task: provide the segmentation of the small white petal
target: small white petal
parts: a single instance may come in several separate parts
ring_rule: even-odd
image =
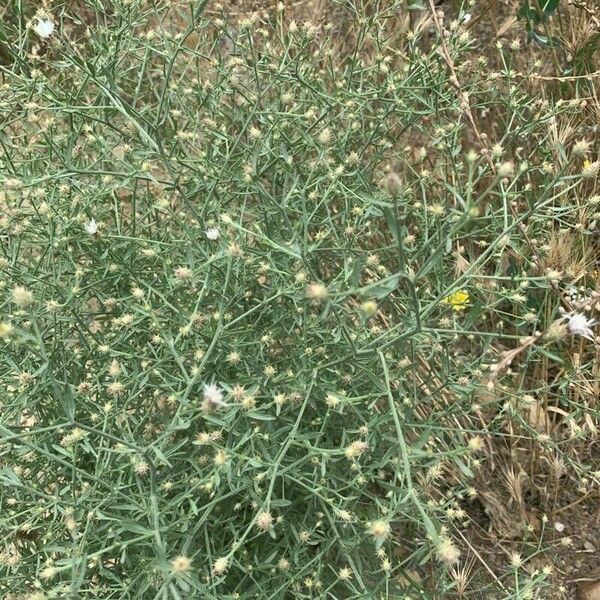
[[[211,404],[213,406],[225,406],[226,404],[223,400],[223,394],[221,390],[216,384],[213,383],[209,384],[205,384],[203,392],[204,400]]]
[[[40,38],[45,39],[49,38],[53,33],[55,29],[55,25],[53,21],[49,19],[38,19],[33,28],[34,31]]]
[[[220,234],[219,229],[215,227],[211,227],[205,231],[205,234],[208,239],[213,241],[218,239]]]
[[[99,226],[95,219],[91,219],[89,222],[84,225],[84,227],[85,231],[91,235],[94,235],[98,230]]]
[[[595,325],[595,321],[592,319],[588,319],[584,314],[576,313],[567,317],[567,325],[570,333],[574,335],[580,335],[593,341],[594,335],[591,326]]]

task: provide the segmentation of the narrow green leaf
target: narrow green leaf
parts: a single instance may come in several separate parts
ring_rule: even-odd
[[[537,0],[540,7],[544,12],[546,16],[548,16],[555,12],[558,7],[560,0]]]

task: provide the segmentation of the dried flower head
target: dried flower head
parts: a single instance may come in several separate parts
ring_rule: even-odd
[[[327,288],[323,284],[317,283],[312,283],[307,286],[307,296],[315,302],[323,302],[328,298],[329,294]]]
[[[377,303],[375,301],[371,300],[367,300],[361,304],[361,309],[365,315],[370,317],[377,313],[378,307]]]
[[[403,187],[402,181],[399,175],[395,171],[390,171],[386,176],[383,183],[384,190],[392,197],[396,197],[400,195],[402,191]]]
[[[40,573],[40,578],[44,580],[48,580],[53,578],[57,575],[59,571],[58,570],[55,566],[51,565],[44,567]]]
[[[7,339],[9,339],[14,333],[14,328],[10,323],[0,322],[0,338]]]
[[[273,519],[272,514],[268,511],[262,511],[257,514],[256,520],[256,524],[259,529],[263,531],[268,531],[273,523]]]
[[[368,532],[376,541],[381,542],[385,540],[391,533],[391,529],[389,523],[385,521],[381,520],[376,520],[369,525]]]
[[[600,161],[591,162],[588,160],[584,160],[581,174],[583,177],[588,178],[596,177],[600,170]]]
[[[514,175],[515,169],[513,161],[507,161],[500,164],[497,168],[497,172],[498,176],[502,178],[506,177],[510,177]]]
[[[191,571],[192,563],[191,559],[183,555],[179,555],[172,560],[170,564],[171,572],[174,574],[183,574]]]
[[[346,447],[345,452],[346,457],[351,460],[354,460],[360,457],[368,448],[368,443],[363,440],[356,440]]]
[[[326,146],[330,144],[332,139],[332,134],[330,129],[328,128],[324,128],[319,134],[317,139],[319,143],[320,144]]]
[[[587,140],[583,139],[579,140],[573,145],[572,150],[573,155],[578,156],[586,156],[589,151],[591,146],[591,142]]]
[[[229,561],[227,557],[220,557],[213,562],[212,568],[215,575],[220,575],[224,573],[228,570],[229,566]]]
[[[25,308],[29,306],[33,303],[33,295],[31,291],[22,286],[16,286],[12,292],[12,300],[15,305],[19,308]]]
[[[460,556],[460,552],[458,549],[449,538],[442,538],[438,544],[437,551],[437,555],[440,560],[445,563],[449,565],[455,564],[459,560]]]

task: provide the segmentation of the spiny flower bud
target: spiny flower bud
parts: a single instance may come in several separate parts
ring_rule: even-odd
[[[331,132],[329,128],[324,128],[319,134],[317,140],[320,144],[326,146],[330,144],[332,137],[332,136]]]
[[[256,524],[259,529],[263,531],[268,531],[272,525],[273,521],[273,517],[269,511],[262,511],[257,515]]]
[[[399,195],[402,191],[402,181],[399,175],[392,171],[385,177],[383,184],[384,189],[390,196],[395,197]]]

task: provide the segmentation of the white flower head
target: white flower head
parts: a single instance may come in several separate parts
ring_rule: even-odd
[[[34,32],[42,39],[48,39],[53,33],[55,29],[54,21],[50,19],[41,19],[39,17],[33,27]]]
[[[225,406],[226,404],[223,400],[223,392],[216,384],[212,383],[210,384],[204,384],[203,395],[204,400],[206,404],[209,408],[215,408]]]
[[[218,239],[220,235],[220,230],[216,227],[210,227],[204,232],[208,240],[214,241]]]
[[[567,324],[569,332],[574,335],[580,335],[593,341],[594,339],[594,335],[591,326],[595,325],[595,321],[593,319],[589,319],[584,315],[580,313],[576,313],[567,317]]]
[[[84,228],[87,233],[91,235],[93,235],[97,233],[99,228],[99,226],[95,219],[91,219],[89,222],[85,223]]]

